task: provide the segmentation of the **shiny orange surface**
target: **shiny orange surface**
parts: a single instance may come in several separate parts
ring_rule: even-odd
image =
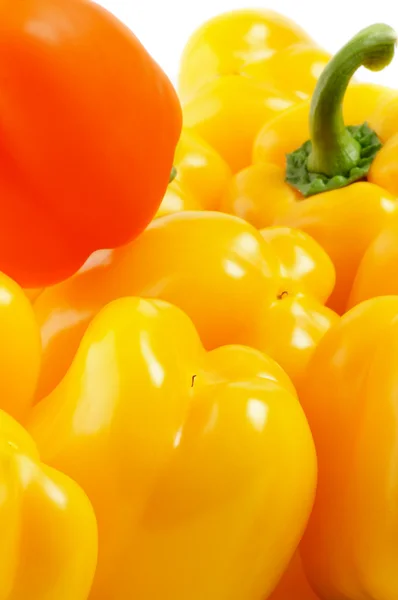
[[[90,600],[124,600],[128,598],[176,600],[255,600],[268,594],[286,568],[303,531],[313,501],[316,467],[312,438],[297,397],[279,366],[252,348],[223,347],[206,354],[191,320],[179,309],[162,301],[126,297],[108,305],[98,314],[89,327],[70,370],[56,390],[34,408],[28,425],[45,461],[77,479],[92,500],[99,522],[99,563]]]
[[[0,410],[0,598],[7,600],[87,600],[97,562],[97,532],[96,519],[91,505],[86,496],[76,483],[61,473],[41,463],[36,446],[26,431],[6,413]]]
[[[167,187],[175,148],[181,129],[181,112],[176,93],[167,77],[128,28],[95,3],[84,0],[3,0],[0,4],[0,44],[7,58],[0,66],[0,78],[2,82],[2,128],[0,160],[3,167],[0,174],[1,209],[0,268],[24,287],[39,287],[53,284],[75,273],[94,250],[122,245],[130,241],[144,229],[155,214]]]
[[[316,350],[307,370],[307,376],[300,389],[300,399],[309,421],[316,445],[319,465],[319,477],[315,505],[301,549],[307,575],[323,600],[361,600],[365,598],[392,600],[398,596],[397,562],[398,558],[398,544],[394,532],[398,527],[397,495],[398,491],[397,476],[398,460],[397,455],[398,429],[396,403],[398,387],[397,373],[398,345],[398,296],[391,296],[369,300],[352,309],[326,334]]]

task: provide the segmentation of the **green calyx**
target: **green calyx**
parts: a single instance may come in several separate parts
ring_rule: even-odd
[[[346,127],[344,123],[342,106],[347,87],[353,75],[360,66],[364,66],[371,70],[381,70],[390,63],[394,55],[397,36],[394,30],[387,25],[377,24],[362,30],[339,51],[329,63],[319,79],[312,99],[310,111],[310,131],[311,139],[300,148],[287,156],[286,181],[301,192],[305,196],[343,187],[366,177],[375,156],[381,147],[381,143],[376,134],[365,124]]]
[[[170,173],[169,179],[169,183],[170,183],[176,178],[177,174],[177,169],[173,166]]]
[[[286,181],[291,185],[300,191],[301,194],[306,197],[346,186],[356,181],[363,180],[367,175],[374,158],[382,145],[375,132],[366,124],[358,126],[348,126],[347,130],[354,140],[358,143],[359,151],[359,158],[354,166],[347,173],[330,176],[320,173],[315,173],[308,170],[308,159],[312,151],[312,143],[310,140],[304,143],[299,149],[288,155],[287,159],[286,174]]]

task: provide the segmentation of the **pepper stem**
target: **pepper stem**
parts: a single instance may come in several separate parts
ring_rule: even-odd
[[[373,71],[381,70],[390,63],[393,57],[397,38],[395,31],[387,25],[381,24],[375,24],[361,31],[344,46],[327,65],[318,81],[312,100],[310,112],[310,130],[312,146],[307,162],[307,168],[310,173],[320,173],[330,177],[345,175],[359,164],[361,157],[361,145],[344,125],[342,105],[346,89],[353,75],[361,65]]]

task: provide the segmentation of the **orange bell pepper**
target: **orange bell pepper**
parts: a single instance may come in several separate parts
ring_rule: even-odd
[[[347,307],[350,308],[365,300],[379,296],[388,295],[398,295],[398,221],[394,220],[386,229],[382,230],[370,245],[363,257],[355,277]]]
[[[106,306],[90,324],[70,369],[57,389],[33,409],[28,425],[45,461],[72,476],[82,486],[93,503],[99,522],[99,560],[90,600],[124,600],[128,598],[176,600],[257,600],[271,592],[292,557],[308,518],[315,490],[316,460],[311,434],[298,400],[287,377],[273,361],[253,349],[238,346],[223,347],[206,354],[191,320],[178,308],[163,301],[124,297]]]
[[[337,272],[336,286],[328,305],[340,313],[345,310],[352,283],[364,252],[379,231],[387,225],[398,209],[395,184],[390,186],[391,176],[386,171],[386,164],[393,165],[395,150],[387,144],[379,151],[381,143],[373,131],[366,127],[344,128],[342,105],[346,124],[358,126],[364,121],[372,120],[372,114],[377,114],[380,123],[380,107],[388,107],[397,93],[377,86],[351,85],[346,89],[352,75],[361,64],[373,69],[381,69],[392,60],[397,34],[387,26],[375,25],[359,33],[331,60],[319,79],[311,104],[306,102],[283,113],[272,121],[265,124],[254,145],[254,161],[270,163],[283,167],[288,153],[287,181],[303,195],[292,202],[286,191],[282,193],[282,179],[273,184],[270,176],[265,175],[262,182],[264,186],[264,223],[273,211],[268,205],[276,184],[279,210],[273,223],[299,228],[307,232],[319,242],[332,258]],[[251,213],[257,222],[261,213],[259,206],[260,193],[256,187]],[[252,194],[247,184],[238,191],[241,197]],[[312,141],[295,150],[310,137]],[[377,120],[375,116],[374,121],[377,133]],[[367,177],[367,181],[354,181]],[[267,186],[267,177],[271,184]],[[235,199],[229,205],[234,206]]]
[[[24,287],[40,287],[55,283],[76,272],[95,249],[116,247],[128,242],[144,229],[156,213],[166,189],[181,125],[181,111],[175,91],[166,76],[130,31],[96,3],[85,0],[30,0],[22,2],[7,0],[0,3],[0,42],[5,60],[1,63],[2,99],[1,199],[0,268]]]
[[[93,509],[87,497],[76,483],[63,474],[41,463],[36,446],[26,431],[6,413],[0,410],[0,599],[8,600],[87,600],[93,579],[97,560],[97,525]]]
[[[40,371],[41,355],[41,347],[40,332],[31,303],[24,292],[17,284],[4,274],[0,273],[0,332],[2,343],[2,348],[0,364],[0,408],[6,411],[15,418],[19,420],[24,416],[33,402]]]
[[[326,333],[315,351],[300,390],[300,399],[309,421],[317,449],[319,476],[315,505],[301,547],[306,572],[314,588],[322,599],[338,600],[371,598],[375,600],[393,600],[398,597],[397,563],[398,559],[398,540],[394,533],[398,530],[398,505],[395,500],[398,483],[398,414],[396,409],[398,344],[398,296],[387,296],[369,300],[360,304],[344,315],[339,322]]]
[[[95,257],[85,270],[69,280],[44,291],[35,302],[35,313],[41,329],[43,349],[43,363],[37,398],[47,395],[63,377],[71,362],[86,328],[99,309],[112,300],[122,296],[137,295],[167,300],[182,308],[193,320],[207,349],[230,343],[252,345],[276,357],[294,379],[319,339],[337,316],[323,305],[334,284],[334,270],[329,258],[308,236],[285,229],[262,235],[246,222],[226,214],[204,211],[180,213],[156,219],[138,239],[124,248]]]

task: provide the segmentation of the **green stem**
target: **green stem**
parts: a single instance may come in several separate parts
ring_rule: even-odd
[[[313,95],[310,112],[310,129],[312,148],[307,160],[307,168],[310,173],[320,173],[330,177],[338,175],[345,175],[358,165],[361,157],[361,147],[344,125],[342,105],[346,89],[353,75],[361,65],[373,71],[381,70],[390,63],[393,57],[397,38],[395,31],[389,26],[382,24],[375,24],[361,31],[339,51],[329,63],[321,75]]]

